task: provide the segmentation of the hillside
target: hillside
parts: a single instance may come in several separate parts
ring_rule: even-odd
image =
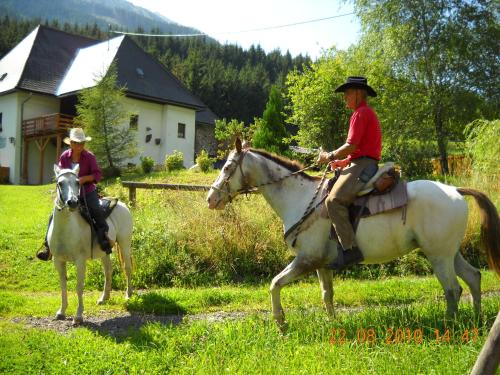
[[[122,29],[135,30],[139,27],[155,28],[164,33],[200,33],[195,29],[180,25],[169,19],[123,0],[1,0],[0,5],[0,14],[27,20],[37,18],[50,21],[57,20],[61,25],[65,23],[82,25],[95,23],[103,30],[107,30],[109,24]]]

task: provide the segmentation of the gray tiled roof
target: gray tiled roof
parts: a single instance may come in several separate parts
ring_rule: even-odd
[[[67,85],[64,79],[71,71],[79,60],[89,56],[78,52],[92,50],[107,42],[99,41],[71,34],[44,26],[38,26],[36,36],[33,43],[24,43],[22,48],[32,49],[23,53],[16,52],[16,56],[27,56],[24,61],[19,61],[18,69],[25,69],[17,72],[20,78],[16,86],[12,85],[8,90],[2,90],[0,85],[0,95],[13,89],[22,89],[40,93],[62,96],[73,94],[82,88],[91,86],[93,81],[87,80],[84,86]],[[201,110],[206,108],[205,104],[188,90],[178,79],[154,58],[148,54],[129,37],[116,37],[112,40],[119,45],[113,60],[117,62],[118,84],[126,87],[126,92],[129,96],[160,103],[169,103]],[[208,109],[197,113],[197,122],[212,123],[216,116]],[[78,74],[89,76],[95,74],[89,66],[87,71],[80,70]],[[104,60],[104,54],[95,54],[103,59],[101,67],[109,68],[110,62]],[[62,86],[69,88],[68,90],[58,90]],[[67,79],[72,79],[70,74]],[[99,61],[93,66],[99,65]]]

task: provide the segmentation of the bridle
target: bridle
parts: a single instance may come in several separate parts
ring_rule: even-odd
[[[63,176],[69,174],[76,176],[78,182],[78,175],[72,170],[68,170],[63,173],[57,175],[56,180],[56,188],[57,194],[55,202],[55,206],[58,211],[62,211],[65,207],[69,207],[68,206],[67,202],[64,201],[63,196],[62,198],[63,193],[61,189],[61,185],[59,179]],[[79,199],[78,201],[78,206],[79,204]]]
[[[277,183],[301,173],[312,168],[316,166],[315,163],[308,166],[299,170],[292,172],[288,174],[266,182],[256,185],[251,186],[248,182],[248,180],[243,171],[242,166],[242,162],[245,156],[249,150],[242,150],[236,162],[231,161],[230,165],[235,164],[237,165],[234,168],[224,180],[220,186],[211,185],[211,189],[218,191],[225,194],[229,197],[229,202],[239,194],[244,194],[253,193],[257,191],[261,187]],[[232,193],[231,192],[229,186],[230,179],[231,179],[238,168],[239,168],[242,178],[242,186],[243,187]]]
[[[242,150],[234,168],[224,180],[219,187],[212,185],[211,188],[228,196],[228,201],[231,202],[233,198],[240,194],[256,192],[255,191],[260,187],[280,182],[286,179],[316,166],[316,162],[310,165],[297,171],[292,172],[288,174],[254,186],[250,186],[242,168],[242,162],[248,150]],[[300,232],[301,225],[314,210],[312,206],[319,192],[329,170],[329,165],[327,165],[324,172],[321,180],[317,187],[315,192],[307,207],[299,221],[289,228],[284,235],[285,240],[293,232],[296,234],[292,242],[292,247],[294,246],[297,237]],[[239,167],[242,177],[243,183],[241,188],[233,193],[231,193],[229,186],[230,180]],[[322,203],[324,198],[318,203],[318,205]]]

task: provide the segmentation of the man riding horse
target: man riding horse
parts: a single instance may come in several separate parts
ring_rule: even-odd
[[[355,234],[349,219],[348,206],[354,202],[357,194],[376,171],[378,162],[381,157],[382,143],[381,128],[376,113],[366,102],[367,96],[375,97],[376,93],[367,83],[367,79],[363,77],[352,76],[347,78],[346,82],[337,88],[334,92],[344,92],[344,98],[346,102],[346,106],[354,111],[350,119],[348,136],[345,144],[330,153],[320,152],[317,163],[330,163],[332,170],[338,168],[342,170],[338,179],[334,185],[325,202],[328,213],[334,227],[343,250],[343,256],[339,256],[339,261],[332,264],[332,268],[341,269],[348,265],[363,262],[363,256],[355,242]]]

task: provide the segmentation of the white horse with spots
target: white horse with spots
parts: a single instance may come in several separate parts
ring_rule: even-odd
[[[361,219],[356,234],[356,241],[364,257],[364,265],[387,262],[402,256],[419,246],[431,263],[435,274],[443,287],[447,304],[447,315],[452,316],[457,312],[461,289],[456,276],[462,278],[470,289],[475,310],[479,314],[481,301],[480,272],[466,261],[458,250],[467,226],[468,207],[463,195],[472,195],[479,205],[482,215],[482,237],[491,267],[500,270],[500,227],[498,213],[492,202],[482,193],[474,189],[458,188],[427,180],[420,180],[407,183],[408,198],[406,222],[402,222],[402,208]],[[241,148],[241,142],[237,140],[236,149],[230,154],[224,167],[208,193],[207,201],[210,209],[221,209],[238,194],[256,187],[283,221],[285,233],[301,219],[320,182],[320,178],[312,177],[302,172],[291,175],[293,171],[300,171],[300,166],[290,160],[258,150]],[[283,271],[273,278],[270,289],[273,315],[280,328],[285,322],[284,314],[280,299],[280,288],[307,272],[317,270],[324,303],[328,313],[333,314],[332,270],[327,268],[337,257],[337,242],[329,239],[331,220],[318,209],[302,224],[300,232],[287,236],[286,243],[297,256]]]
[[[78,305],[76,314],[73,320],[73,324],[83,323],[83,292],[87,259],[101,259],[105,276],[104,289],[98,303],[102,305],[110,296],[112,277],[112,265],[109,255],[102,251],[96,240],[91,247],[91,232],[89,224],[84,220],[79,211],[79,196],[80,188],[78,176],[79,167],[77,166],[73,169],[61,169],[55,164],[54,169],[56,176],[56,189],[57,193],[53,213],[53,219],[48,230],[48,243],[53,256],[55,267],[59,273],[62,296],[61,306],[56,315],[56,319],[63,320],[68,303],[67,298],[67,283],[66,262],[74,262],[76,266]],[[107,220],[109,227],[108,235],[112,243],[116,241],[120,260],[125,271],[127,282],[126,299],[132,295],[131,277],[131,243],[133,223],[131,214],[127,206],[119,201]]]

